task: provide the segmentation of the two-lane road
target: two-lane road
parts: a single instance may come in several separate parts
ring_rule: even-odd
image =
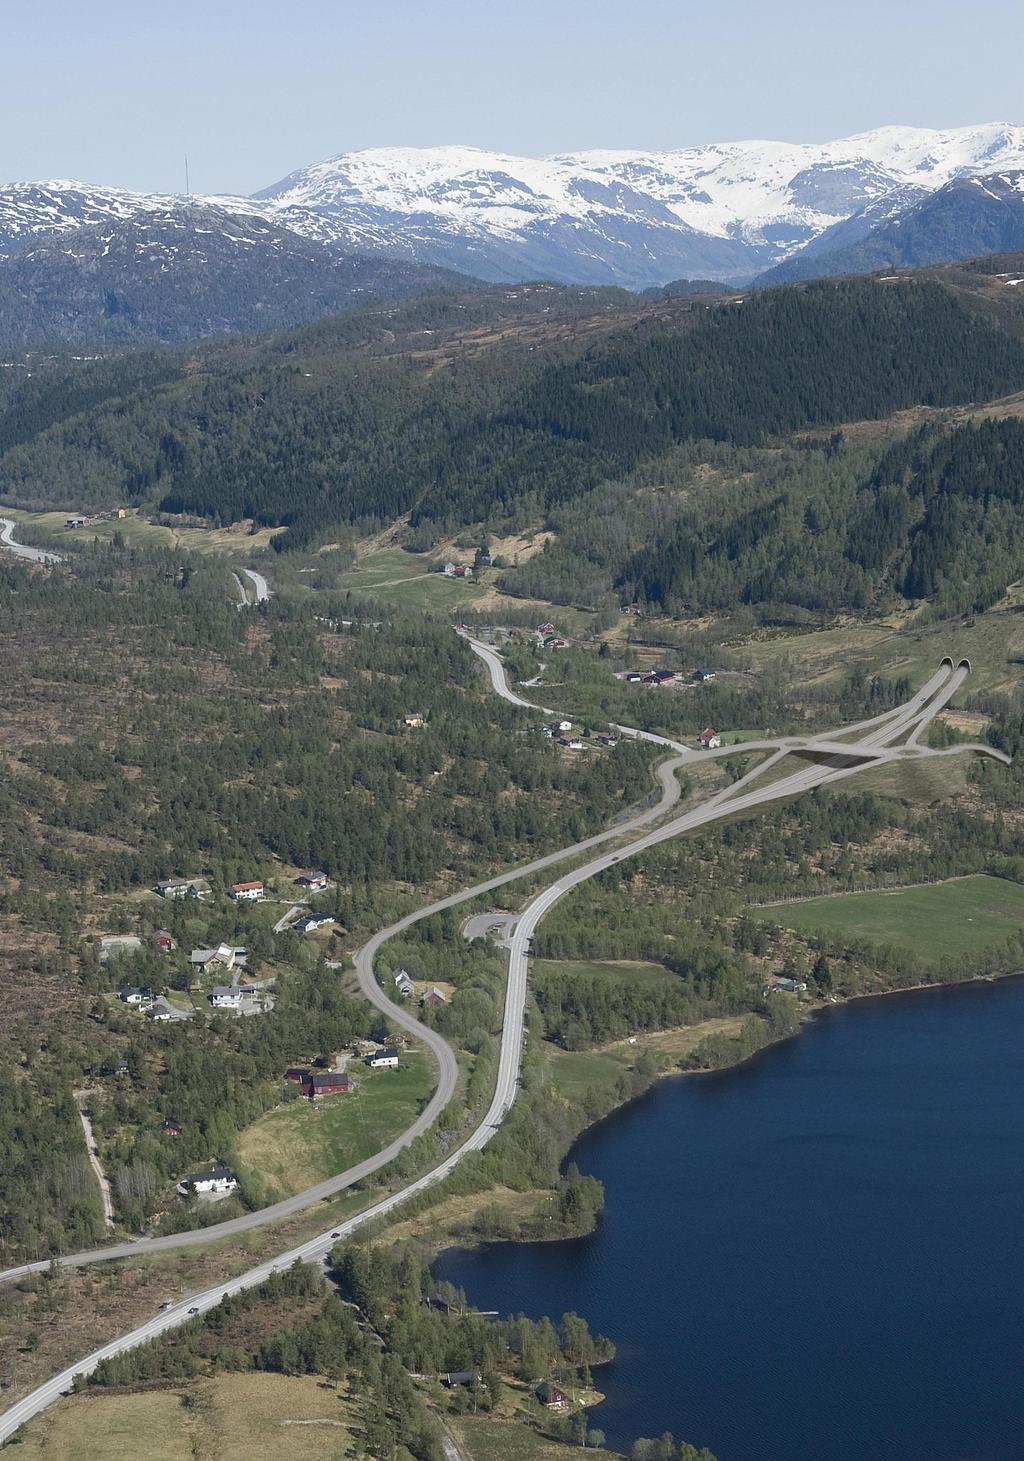
[[[427,1044],[438,1062],[439,1082],[431,1101],[412,1127],[387,1149],[360,1166],[364,1174],[376,1170],[418,1135],[427,1130],[455,1092],[457,1057],[444,1040],[380,990],[374,971],[374,958],[386,941],[422,919],[614,840],[617,845],[576,866],[536,895],[520,916],[512,932],[498,1072],[493,1098],[469,1138],[426,1173],[358,1215],[230,1281],[186,1298],[144,1324],[88,1355],[15,1404],[0,1420],[0,1443],[70,1387],[76,1373],[88,1373],[104,1358],[134,1346],[185,1321],[192,1307],[203,1313],[226,1295],[261,1283],[274,1269],[297,1260],[322,1260],[337,1239],[390,1212],[414,1195],[443,1180],[469,1152],[483,1148],[500,1126],[517,1094],[522,1050],[529,944],[538,922],[555,903],[577,885],[619,861],[680,834],[850,776],[878,763],[975,751],[1009,760],[988,746],[974,746],[935,751],[916,745],[892,745],[892,741],[926,724],[962,682],[969,667],[946,661],[935,676],[905,705],[861,724],[868,733],[859,740],[836,741],[849,731],[831,731],[821,736],[756,743],[771,754],[737,781],[700,804],[625,844],[627,835],[661,819],[680,795],[676,773],[694,754],[685,750],[657,768],[661,792],[657,804],[586,840],[426,906],[375,935],[355,957],[360,983],[368,998],[396,1024]],[[343,1174],[284,1203],[202,1232],[123,1245],[62,1258],[63,1263],[89,1262],[142,1250],[200,1242],[295,1211],[339,1190],[351,1174]],[[796,750],[812,762],[785,777],[757,786],[765,770]],[[495,690],[511,698],[500,661],[473,644],[490,669]],[[5,1278],[48,1266],[32,1263],[0,1275]],[[743,754],[755,748],[748,743],[722,751]]]
[[[51,564],[63,562],[62,556],[54,552],[36,548],[15,542],[13,535],[18,523],[5,517],[0,517],[0,545],[19,557],[29,561]]]

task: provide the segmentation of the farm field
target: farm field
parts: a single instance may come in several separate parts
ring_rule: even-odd
[[[447,610],[454,605],[471,603],[484,595],[484,589],[476,579],[454,579],[432,570],[432,560],[425,555],[411,554],[400,549],[384,549],[361,557],[356,568],[342,577],[341,584],[345,589],[368,594],[387,602],[418,609],[434,608]]]
[[[753,915],[806,932],[818,932],[890,944],[931,962],[950,957],[968,958],[1024,929],[1024,886],[980,873],[921,887],[830,896],[790,904],[750,909]]]
[[[172,1389],[114,1395],[97,1390],[70,1399],[31,1423],[17,1449],[21,1461],[162,1461],[273,1461],[299,1448],[305,1461],[335,1461],[349,1452],[349,1403],[320,1377],[288,1377],[271,1373],[228,1374],[190,1384],[188,1391]]]
[[[380,1150],[409,1126],[429,1096],[433,1083],[432,1069],[422,1052],[404,1053],[400,1068],[371,1071],[356,1062],[351,1067],[357,1088],[352,1092],[323,1098],[314,1103],[302,1097],[269,1112],[242,1132],[237,1141],[237,1156],[240,1167],[257,1175],[267,1186],[271,1201],[297,1192],[343,1170]]]
[[[479,1416],[465,1415],[451,1418],[449,1423],[463,1456],[469,1461],[563,1461],[573,1453],[569,1447],[544,1437],[522,1424],[512,1424]],[[606,1449],[600,1454],[611,1461],[617,1461],[618,1453]],[[599,1410],[595,1415],[595,1421],[599,1419]]]
[[[252,533],[246,521],[224,528],[203,528],[184,524],[172,526],[150,522],[147,518],[130,512],[128,517],[95,523],[83,528],[68,529],[65,525],[69,513],[64,511],[32,512],[0,505],[0,514],[18,522],[34,526],[70,543],[89,543],[95,539],[108,540],[118,531],[129,544],[152,547],[184,548],[191,551],[222,554],[231,553],[247,556],[267,547],[272,539],[282,529],[264,528]]]
[[[550,960],[538,959],[532,962],[536,976],[548,972],[568,975],[608,977],[619,980],[626,976],[644,982],[678,982],[678,977],[659,964],[645,961],[624,960],[620,961]]]

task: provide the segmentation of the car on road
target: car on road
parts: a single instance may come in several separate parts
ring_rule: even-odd
[[[331,1237],[332,1239],[336,1239],[341,1237],[340,1231],[332,1232]]]
[[[191,1306],[188,1311],[189,1315],[195,1315],[200,1312],[198,1306]]]

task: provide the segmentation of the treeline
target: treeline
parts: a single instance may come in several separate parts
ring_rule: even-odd
[[[103,1216],[71,1090],[64,1086],[39,1090],[21,1073],[16,1075],[5,1061],[0,1061],[0,1216],[0,1260],[4,1266],[20,1254],[42,1257],[62,1246],[86,1246],[99,1240],[103,1230]]]
[[[703,958],[666,954],[678,971],[677,978],[649,979],[623,969],[620,974],[595,974],[534,964],[531,981],[537,1004],[543,1017],[545,1035],[570,1051],[644,1032],[695,1023],[716,1013],[735,1013],[738,1008],[760,1004],[759,992],[746,977],[741,964],[720,949],[704,951]],[[537,950],[547,952],[547,940],[539,942]]]

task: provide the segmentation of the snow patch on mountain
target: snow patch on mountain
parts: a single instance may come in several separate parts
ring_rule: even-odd
[[[1024,164],[1024,127],[993,123],[944,130],[891,126],[820,144],[754,140],[668,150],[592,150],[533,159],[461,145],[426,148],[387,147],[352,152],[303,168],[250,198],[219,196],[195,200],[201,206],[268,221],[341,254],[384,252],[408,261],[440,265],[494,280],[546,277],[580,283],[661,284],[684,276],[742,282],[795,254],[848,245],[962,177],[998,177],[1014,189]],[[16,254],[41,239],[67,230],[150,214],[166,218],[188,209],[187,200],[58,181],[15,184],[0,190],[0,256]]]

